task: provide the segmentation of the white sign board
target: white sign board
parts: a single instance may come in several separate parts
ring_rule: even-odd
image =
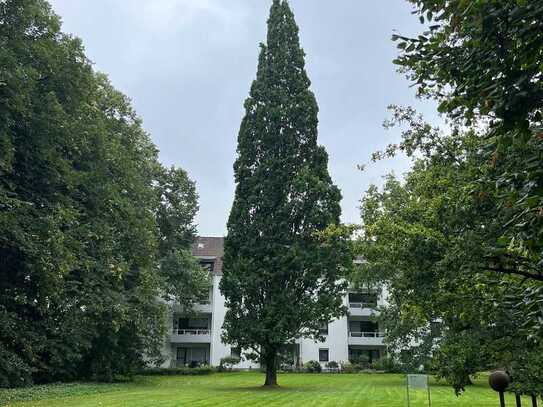
[[[427,375],[419,374],[408,374],[407,377],[407,382],[409,387],[415,389],[427,389],[428,387],[428,377]]]

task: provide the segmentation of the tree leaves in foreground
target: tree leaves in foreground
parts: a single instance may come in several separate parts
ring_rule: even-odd
[[[507,367],[513,373],[515,391],[541,393],[542,372],[541,341],[543,330],[543,163],[542,111],[543,105],[543,0],[517,1],[409,0],[425,28],[418,37],[394,36],[401,53],[396,62],[416,87],[420,96],[439,101],[439,111],[447,115],[455,129],[449,137],[439,135],[430,127],[399,111],[397,118],[407,119],[410,128],[399,148],[409,154],[422,154],[403,184],[391,180],[382,192],[372,188],[364,200],[363,223],[369,225],[364,248],[375,263],[376,272],[389,273],[392,283],[392,315],[401,315],[398,321],[410,324],[391,331],[397,339],[402,329],[429,328],[443,324],[443,330],[431,335],[441,340],[436,360],[442,376],[446,377],[460,390],[469,380],[469,374],[486,367]],[[392,258],[397,261],[396,272],[391,272]],[[427,342],[426,349],[435,349],[434,344]],[[375,246],[369,239],[374,232]],[[386,253],[386,247],[396,253]],[[392,238],[387,244],[384,236]]]
[[[491,169],[481,181],[491,193],[496,190],[500,212],[506,215],[501,233],[497,238],[492,256],[496,273],[514,273],[543,282],[543,52],[543,0],[522,1],[516,0],[467,2],[459,0],[450,1],[409,0],[415,7],[414,13],[427,23],[427,30],[415,38],[394,35],[401,52],[396,62],[417,87],[419,95],[432,98],[440,103],[439,110],[459,123],[484,126],[487,130],[483,136],[486,142],[480,146],[487,153],[482,158],[481,165],[488,165]]]
[[[352,262],[349,247],[349,232],[339,225],[341,194],[328,175],[326,151],[317,142],[317,106],[304,65],[304,53],[300,47],[297,26],[287,1],[274,0],[268,22],[267,44],[261,46],[257,75],[245,104],[246,113],[241,125],[238,141],[238,157],[234,167],[237,187],[228,225],[228,235],[225,242],[224,273],[220,287],[226,299],[225,340],[255,354],[267,368],[266,385],[276,385],[277,353],[300,337],[320,338],[318,327],[345,313],[342,301],[345,285],[340,280]]]
[[[157,152],[126,97],[114,89],[103,75],[95,73],[85,55],[80,40],[60,32],[60,20],[44,0],[8,0],[0,3],[0,327],[0,386],[14,386],[46,381],[91,378],[111,380],[116,374],[129,374],[146,361],[159,361],[165,330],[165,305],[158,297],[171,289],[171,268],[159,266],[170,254],[188,250],[194,235],[193,219],[197,206],[194,185],[182,170],[165,170],[157,161]],[[185,260],[185,281],[204,281],[197,263]],[[179,283],[171,296],[183,298],[187,295]]]
[[[506,368],[514,378],[513,391],[530,394],[543,394],[543,347],[541,326],[537,323],[541,310],[530,301],[525,301],[527,291],[539,292],[539,281],[514,274],[494,272],[487,255],[503,231],[503,222],[508,215],[500,210],[498,192],[488,193],[478,182],[492,169],[480,163],[484,159],[483,138],[473,130],[454,130],[449,136],[425,123],[410,109],[395,109],[391,125],[408,124],[401,143],[389,149],[389,153],[400,150],[412,157],[415,163],[402,183],[390,175],[382,189],[371,187],[362,200],[362,225],[364,232],[358,242],[358,250],[366,259],[363,272],[379,278],[389,287],[389,303],[380,318],[387,332],[386,340],[390,349],[400,358],[407,370],[415,370],[424,365],[452,384],[458,393],[471,383],[471,375],[494,368]]]

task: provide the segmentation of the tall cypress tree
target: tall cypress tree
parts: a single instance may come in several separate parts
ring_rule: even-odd
[[[225,319],[223,340],[248,350],[266,366],[266,386],[276,386],[277,355],[283,347],[301,337],[319,338],[319,327],[346,312],[341,302],[345,284],[339,282],[351,262],[347,236],[339,226],[341,193],[330,178],[327,168],[328,159],[325,149],[317,144],[318,107],[305,70],[304,53],[299,44],[298,28],[287,0],[274,0],[268,22],[267,44],[261,46],[257,75],[245,104],[246,113],[242,121],[238,139],[238,157],[234,167],[237,188],[229,219],[224,258],[224,275],[220,284],[228,309]]]

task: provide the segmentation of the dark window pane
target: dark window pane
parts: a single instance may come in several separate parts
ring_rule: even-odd
[[[323,335],[328,335],[328,323],[323,323],[319,329],[320,334]]]
[[[319,349],[319,362],[328,362],[329,360],[329,350],[327,349]]]
[[[214,261],[201,261],[200,264],[202,267],[210,272],[213,272],[214,268]]]
[[[364,304],[364,306],[371,306],[373,307],[377,305],[377,293],[349,293],[349,303],[355,303]]]

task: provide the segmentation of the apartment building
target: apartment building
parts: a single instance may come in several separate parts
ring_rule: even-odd
[[[221,341],[222,327],[226,311],[224,297],[220,294],[219,285],[222,275],[222,259],[224,247],[224,238],[216,237],[199,237],[193,248],[193,253],[210,272],[213,284],[209,294],[209,298],[196,305],[192,315],[184,315],[180,309],[174,309],[171,318],[172,331],[165,348],[166,366],[174,366],[208,364],[215,366],[219,365],[221,358],[229,356],[240,356],[241,351]],[[363,355],[371,362],[377,359],[384,353],[383,334],[371,317],[378,312],[374,309],[385,302],[385,295],[374,291],[357,292],[350,290],[344,299],[344,303],[349,309],[349,315],[333,321],[322,327],[322,333],[325,338],[324,342],[316,342],[310,339],[299,339],[293,346],[294,363],[299,365],[311,360],[317,360],[324,366],[328,361],[345,362],[358,359]],[[257,368],[258,364],[242,359],[237,368]]]

